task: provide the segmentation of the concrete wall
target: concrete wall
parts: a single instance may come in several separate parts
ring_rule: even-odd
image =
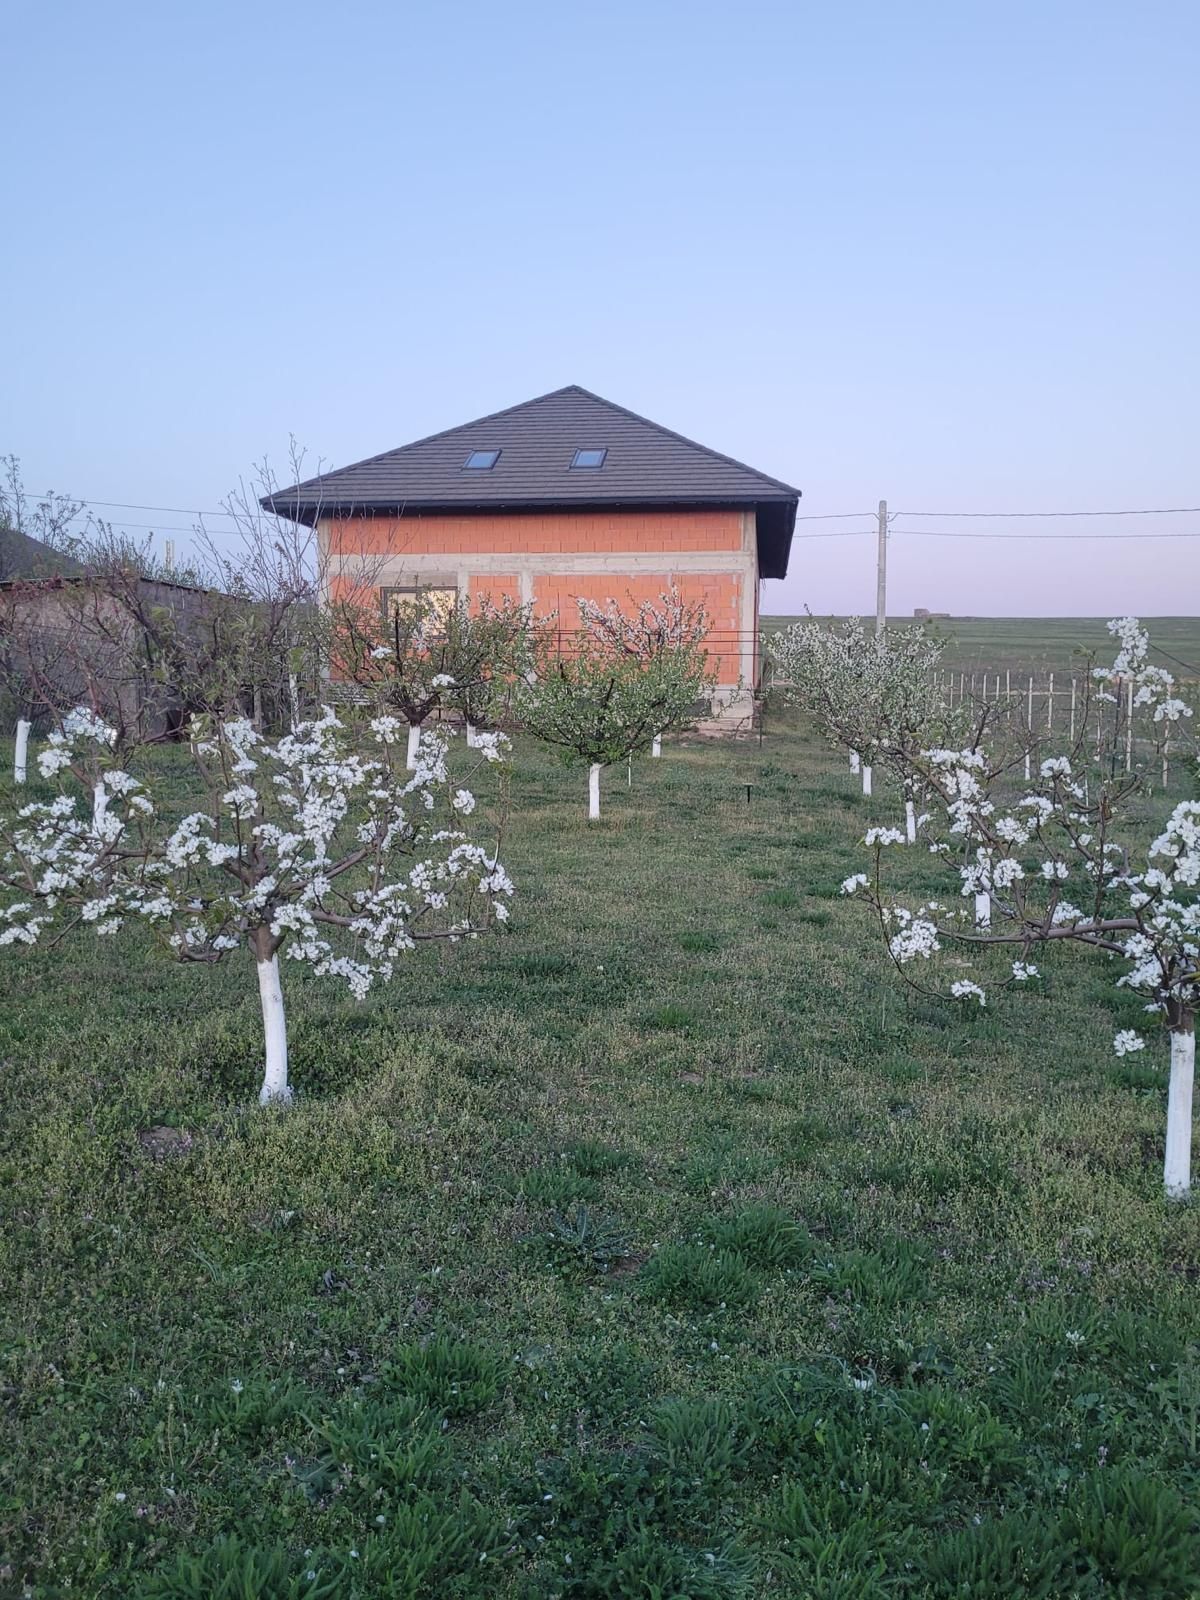
[[[540,616],[557,612],[565,636],[578,628],[577,598],[628,605],[656,597],[674,585],[686,602],[704,601],[711,623],[709,649],[717,665],[719,697],[725,722],[741,722],[752,708],[745,687],[757,684],[758,575],[755,512],[725,509],[596,511],[326,519],[319,524],[322,564],[332,585],[359,582],[365,568],[377,588],[451,585],[466,597],[490,594],[532,604]]]

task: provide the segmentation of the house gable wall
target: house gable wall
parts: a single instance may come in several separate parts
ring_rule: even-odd
[[[452,583],[467,597],[510,595],[545,616],[557,611],[564,633],[578,626],[577,598],[627,605],[654,599],[674,585],[686,602],[704,601],[711,620],[710,651],[717,665],[718,685],[727,699],[735,686],[757,683],[756,627],[758,596],[757,541],[754,510],[682,508],[671,510],[606,510],[359,517],[321,522],[320,537],[333,592],[366,560],[379,587]],[[736,718],[746,715],[744,699],[736,707]]]

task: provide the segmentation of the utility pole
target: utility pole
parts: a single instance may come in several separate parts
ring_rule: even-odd
[[[875,636],[880,637],[884,634],[886,619],[886,574],[888,515],[886,500],[880,500],[878,508],[877,598]]]

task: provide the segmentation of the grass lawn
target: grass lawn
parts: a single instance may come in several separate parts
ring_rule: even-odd
[[[250,956],[211,971],[176,968],[135,939],[90,939],[2,958],[4,1432],[0,1445],[0,1595],[314,1599],[331,1596],[866,1600],[1030,1596],[1186,1600],[1200,1592],[1200,1209],[1161,1200],[1166,1048],[1117,1060],[1111,1035],[1144,1019],[1104,961],[1064,949],[1043,960],[1043,985],[980,1010],[913,1000],[893,977],[862,907],[838,897],[868,821],[895,821],[895,795],[864,802],[839,759],[785,730],[757,743],[668,745],[663,761],[605,775],[604,821],[585,824],[586,777],[519,745],[505,858],[519,889],[511,936],[420,959],[365,1004],[285,963],[296,1107],[259,1112],[260,1025]],[[900,865],[914,887],[929,880],[930,857],[914,850]]]

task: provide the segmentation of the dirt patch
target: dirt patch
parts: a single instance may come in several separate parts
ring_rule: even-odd
[[[188,1152],[193,1144],[193,1136],[184,1129],[163,1125],[157,1125],[139,1131],[137,1136],[140,1144],[154,1160],[160,1161],[178,1158]]]

